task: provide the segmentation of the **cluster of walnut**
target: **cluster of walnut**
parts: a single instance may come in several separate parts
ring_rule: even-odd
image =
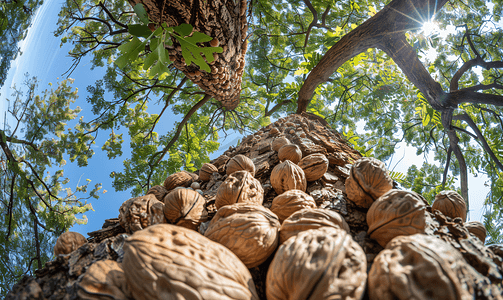
[[[125,242],[123,263],[108,260],[91,266],[81,280],[79,295],[84,299],[99,299],[105,297],[123,299],[260,299],[250,270],[266,268],[265,294],[268,299],[362,299],[367,292],[369,299],[468,299],[473,296],[473,288],[470,284],[480,279],[464,282],[471,270],[458,250],[429,232],[433,212],[437,211],[462,225],[466,220],[466,203],[456,192],[449,191],[438,194],[432,206],[419,194],[393,188],[393,181],[383,163],[373,158],[362,158],[353,162],[345,183],[346,198],[366,214],[365,240],[370,238],[380,253],[370,259],[362,247],[365,243],[354,238],[361,230],[356,231],[351,222],[336,211],[321,207],[307,186],[329,179],[329,161],[342,160],[338,154],[323,152],[307,153],[297,142],[292,143],[278,127],[270,126],[267,132],[276,162],[265,176],[261,177],[261,165],[245,155],[222,156],[211,163],[204,164],[197,174],[183,171],[171,175],[160,185],[152,187],[145,196],[128,199],[120,208],[119,222],[130,236]],[[483,242],[485,238],[484,226],[476,222],[466,222],[463,226]],[[211,199],[206,197],[210,185],[214,192]],[[264,206],[265,191],[270,191],[268,203]],[[296,124],[285,122],[285,128],[295,128]]]

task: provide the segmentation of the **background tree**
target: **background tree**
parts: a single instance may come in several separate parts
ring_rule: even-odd
[[[76,223],[86,223],[88,218],[77,219],[76,215],[92,209],[92,205],[85,201],[91,197],[97,198],[102,185],[98,184],[91,188],[89,178],[84,185],[77,183],[73,189],[69,187],[69,180],[65,177],[63,168],[66,163],[63,156],[69,156],[71,161],[77,161],[79,167],[86,164],[90,152],[82,150],[87,138],[82,135],[82,130],[78,125],[70,130],[66,123],[77,118],[80,108],[73,109],[69,107],[77,98],[77,92],[70,87],[71,80],[65,80],[59,83],[56,89],[47,90],[40,96],[36,95],[37,83],[36,78],[27,78],[25,83],[26,93],[16,88],[8,109],[10,125],[4,125],[4,129],[0,130],[0,204],[1,208],[0,221],[0,292],[4,294],[24,275],[30,275],[52,257],[52,250],[57,237]]]
[[[20,52],[18,43],[26,37],[27,29],[30,26],[32,17],[37,9],[43,2],[42,0],[31,0],[27,1],[15,0],[0,0],[0,37],[2,37],[0,41],[0,88],[2,87],[6,79],[7,73],[10,67],[11,62]]]

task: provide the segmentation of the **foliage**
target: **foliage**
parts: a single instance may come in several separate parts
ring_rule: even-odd
[[[20,55],[20,49],[18,43],[26,37],[27,29],[30,25],[34,13],[43,1],[41,0],[18,1],[0,0],[0,66],[0,88],[3,86],[12,60],[14,60],[19,53]]]
[[[59,83],[56,89],[47,90],[41,95],[36,95],[37,83],[35,77],[25,81],[26,90],[25,94],[14,87],[13,100],[9,102],[9,119],[13,122],[0,131],[1,140],[0,165],[2,169],[0,179],[0,204],[4,213],[0,214],[1,233],[0,238],[0,291],[4,294],[22,275],[31,274],[52,257],[52,248],[57,237],[76,223],[82,224],[87,222],[85,215],[77,216],[93,209],[86,199],[99,197],[100,183],[92,187],[89,179],[83,184],[77,183],[73,189],[69,186],[69,181],[64,174],[65,158],[82,166],[91,154],[85,146],[85,140],[78,125],[71,129],[66,124],[77,118],[80,109],[69,107],[77,100],[77,91],[71,88],[72,80],[65,80]]]

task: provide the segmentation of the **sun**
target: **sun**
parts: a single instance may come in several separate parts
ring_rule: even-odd
[[[440,29],[436,23],[437,22],[431,21],[430,21],[423,23],[423,25],[421,31],[424,35],[425,36],[430,36],[440,31]]]

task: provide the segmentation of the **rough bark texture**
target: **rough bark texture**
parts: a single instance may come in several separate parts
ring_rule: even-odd
[[[307,192],[315,200],[317,208],[338,212],[349,226],[349,235],[364,250],[369,271],[375,258],[383,249],[376,241],[370,239],[366,219],[367,209],[359,207],[347,200],[344,183],[349,174],[351,164],[361,157],[359,153],[351,148],[338,133],[327,127],[323,120],[306,113],[299,115],[292,115],[278,121],[244,138],[239,146],[230,148],[220,157],[211,162],[218,169],[207,182],[198,181],[205,200],[210,221],[216,213],[215,198],[218,188],[227,178],[225,171],[225,161],[239,154],[243,154],[252,160],[256,169],[255,177],[260,183],[264,191],[263,207],[270,208],[273,200],[277,195],[270,183],[271,170],[279,163],[277,152],[272,150],[271,143],[277,136],[284,136],[299,146],[304,155],[322,153],[329,158],[329,168],[321,179],[308,183]],[[66,256],[59,256],[46,264],[44,268],[37,271],[35,277],[25,277],[14,287],[6,299],[77,299],[81,281],[88,267],[99,260],[113,260],[121,263],[124,256],[122,248],[127,235],[116,219],[106,220],[103,229],[89,234],[88,243]],[[458,251],[465,262],[474,270],[469,283],[473,288],[473,299],[502,299],[503,262],[501,247],[487,247],[476,237],[470,234],[460,218],[452,219],[437,211],[433,212],[428,205],[425,210],[429,217],[425,234],[438,236]],[[274,255],[271,255],[265,262],[249,270],[260,299],[265,299],[266,275]],[[202,234],[208,225],[207,221],[198,228]],[[369,299],[366,292],[363,299]],[[110,217],[118,216],[117,212]]]
[[[202,32],[218,40],[218,46],[223,48],[223,53],[215,54],[216,60],[210,64],[211,73],[201,70],[194,64],[187,66],[184,62],[179,44],[175,41],[175,47],[168,49],[174,66],[180,70],[190,79],[200,87],[209,95],[221,102],[223,106],[230,110],[234,109],[238,105],[241,88],[242,75],[244,68],[247,45],[246,36],[247,32],[246,9],[246,0],[229,1],[217,0],[210,1],[194,0],[128,0],[132,6],[142,2],[151,21],[158,23],[166,22],[168,26],[177,26],[184,23],[191,24],[195,31]]]

